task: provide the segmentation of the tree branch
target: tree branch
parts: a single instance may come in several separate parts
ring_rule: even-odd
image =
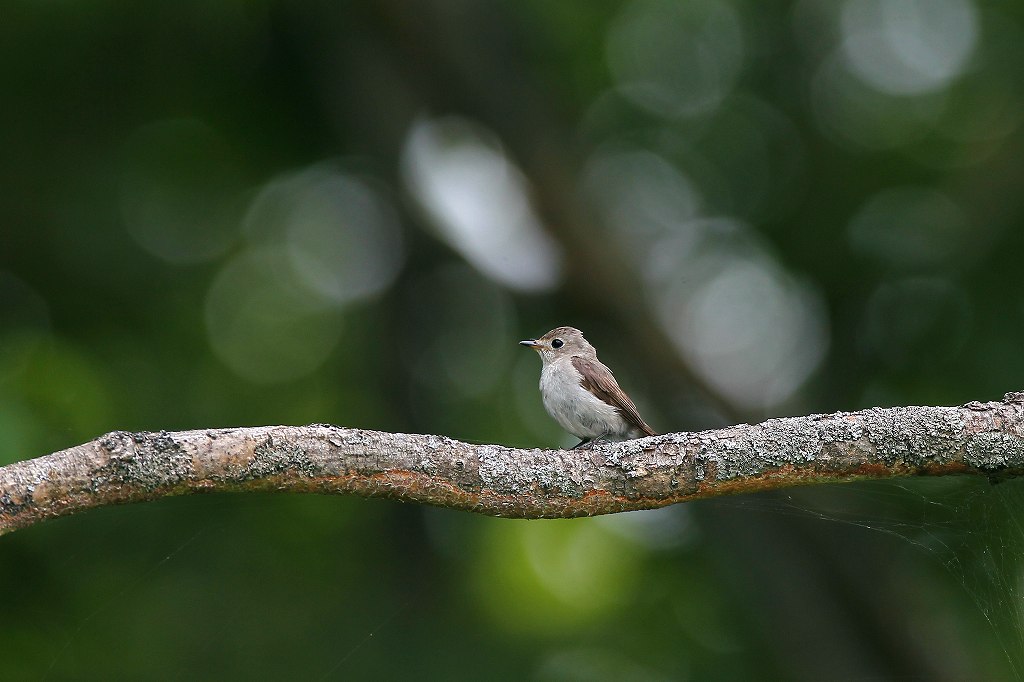
[[[472,445],[441,436],[385,433],[325,425],[298,427],[280,426],[151,433],[112,432],[90,442],[43,457],[0,467],[0,535],[42,520],[96,507],[198,492],[270,490],[380,496],[509,517],[543,518],[572,517],[655,508],[687,500],[806,484],[917,475],[979,474],[998,479],[1024,474],[1024,392],[1008,393],[1001,402],[971,403],[958,407],[902,407],[769,420],[757,425],[740,425],[712,431],[669,434],[572,451],[509,448],[497,445]]]

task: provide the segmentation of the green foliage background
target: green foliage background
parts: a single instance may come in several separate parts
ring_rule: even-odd
[[[1024,166],[1022,8],[993,0],[745,2],[741,0],[594,2],[13,2],[4,5],[0,42],[0,464],[38,456],[109,432],[319,422],[526,446],[571,445],[542,411],[536,389],[539,361],[515,343],[562,323],[582,327],[657,429],[692,430],[774,416],[902,404],[954,404],[1022,389]],[[825,487],[597,519],[527,523],[374,500],[308,496],[240,495],[174,499],[53,521],[0,539],[0,657],[4,679],[450,679],[629,680],[1012,679],[1021,669],[1020,495],[1015,483],[951,480]]]

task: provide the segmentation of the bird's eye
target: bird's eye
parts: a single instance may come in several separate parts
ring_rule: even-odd
[[[552,341],[551,346],[556,349],[561,347],[565,344],[564,343],[561,339],[557,338]]]

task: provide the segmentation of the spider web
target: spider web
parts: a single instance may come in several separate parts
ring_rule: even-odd
[[[946,614],[957,635],[950,635],[950,641],[956,640],[968,658],[967,667],[975,665],[1001,678],[1024,679],[1024,531],[1020,515],[1024,507],[1024,481],[1013,480],[995,484],[978,477],[943,477],[827,485],[719,501],[735,511],[785,517],[787,521],[811,531],[811,544],[830,546],[830,536],[843,536],[831,544],[839,560],[868,567],[876,572],[871,579],[880,582],[893,581],[907,592],[919,587],[919,595],[909,595],[907,602],[927,602]],[[979,613],[988,632],[972,631],[964,622]],[[893,610],[912,608],[902,602],[886,605]],[[969,605],[967,609],[957,610],[957,601]]]
[[[869,572],[868,580],[887,585],[886,595],[906,596],[886,605],[898,620],[908,609],[929,615],[943,613],[956,631],[945,638],[965,654],[960,667],[968,673],[964,679],[1021,679],[1024,672],[1024,602],[1021,589],[1024,564],[1024,524],[1018,516],[1024,507],[1024,480],[992,484],[980,477],[946,477],[813,486],[760,495],[741,496],[706,501],[731,512],[735,526],[757,525],[759,517],[773,519],[803,538],[804,555],[794,559],[817,563],[822,572]],[[215,547],[221,535],[234,532],[219,521],[208,522],[171,545],[134,581],[117,589],[99,609],[71,627],[41,673],[44,678],[59,676],[87,630],[103,626],[117,601],[136,592],[159,573],[197,553],[197,538],[204,537]],[[366,645],[378,635],[388,640],[394,621],[406,607],[397,605],[366,631],[365,637],[325,663],[328,678],[353,657],[369,656]],[[228,498],[197,498],[182,505],[199,505],[215,519],[226,516],[234,503]],[[674,522],[690,514],[690,505],[678,505],[664,510]],[[698,536],[714,527],[701,522],[697,513]],[[654,518],[660,512],[639,512],[634,519]],[[741,572],[750,566],[736,561]],[[626,527],[633,535],[639,529]],[[948,674],[940,679],[958,679]]]

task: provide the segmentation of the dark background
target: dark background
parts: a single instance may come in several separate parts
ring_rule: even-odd
[[[4,4],[0,49],[0,464],[37,456],[114,431],[325,422],[530,447],[573,444],[543,412],[537,390],[540,360],[515,343],[564,323],[583,329],[656,430],[693,430],[777,416],[902,404],[957,404],[1024,388],[1022,249],[1024,7],[994,0],[745,2],[724,0],[601,2],[28,2]],[[833,486],[688,504],[653,512],[569,521],[517,522],[385,501],[312,496],[228,495],[171,499],[57,520],[0,539],[0,664],[9,679],[374,679],[707,680],[1013,679],[1022,666],[1020,492],[1014,483],[951,479]]]

